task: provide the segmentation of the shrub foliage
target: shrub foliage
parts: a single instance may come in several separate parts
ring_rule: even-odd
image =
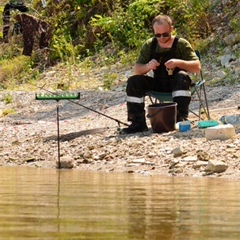
[[[38,17],[50,23],[52,27],[53,36],[48,57],[44,56],[44,65],[42,60],[42,54],[35,51],[30,60],[25,57],[21,66],[26,66],[27,70],[23,68],[23,72],[29,72],[29,67],[37,68],[37,71],[43,71],[48,65],[52,65],[58,62],[66,62],[71,64],[75,64],[87,57],[107,49],[104,54],[112,54],[111,61],[114,61],[113,56],[116,58],[124,56],[124,53],[138,49],[146,38],[152,35],[152,28],[151,23],[154,17],[158,14],[166,14],[171,16],[174,20],[175,30],[178,35],[188,38],[192,42],[199,39],[204,38],[211,33],[211,28],[209,22],[210,10],[210,0],[104,0],[48,0],[46,6],[41,6],[41,1],[35,0],[31,1],[27,0],[26,3],[30,10],[29,13]],[[0,86],[4,82],[10,81],[11,76],[7,74],[10,64],[17,57],[21,55],[22,42],[10,41],[13,44],[1,49],[0,68],[5,69],[0,80]],[[237,21],[232,20],[231,24],[235,26]],[[3,11],[3,5],[0,10]],[[21,71],[20,67],[17,71]]]
[[[177,34],[186,37],[192,41],[208,36],[211,31],[209,24],[210,4],[210,0],[134,0],[130,1],[124,0],[104,0],[64,0],[62,1],[49,1],[47,7],[42,11],[42,15],[50,20],[53,24],[53,37],[51,57],[54,61],[58,59],[65,60],[69,58],[75,59],[79,55],[84,57],[102,49],[110,44],[117,49],[123,48],[127,50],[137,48],[141,45],[143,40],[150,36],[152,32],[151,22],[157,14],[169,14],[174,20],[175,26]]]

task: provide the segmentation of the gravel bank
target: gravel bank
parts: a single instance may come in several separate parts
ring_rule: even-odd
[[[67,163],[64,167],[80,170],[145,174],[149,175],[160,174],[172,176],[211,177],[233,178],[240,179],[239,161],[240,157],[240,130],[236,127],[236,137],[224,141],[218,140],[206,140],[204,130],[196,127],[197,121],[196,117],[190,115],[190,120],[194,121],[191,131],[186,133],[181,133],[177,131],[159,134],[153,133],[148,119],[149,131],[142,133],[130,135],[122,135],[117,132],[118,126],[117,122],[79,106],[80,103],[126,123],[126,107],[124,91],[105,92],[101,91],[81,91],[81,99],[70,102],[66,100],[59,101],[60,119],[60,132],[61,138],[60,145],[61,163]],[[56,168],[58,159],[57,142],[56,101],[36,101],[34,92],[11,92],[1,91],[0,96],[0,109],[14,108],[17,114],[0,117],[0,165],[4,166],[11,165],[25,165],[35,167]],[[240,86],[229,87],[207,88],[212,120],[219,120],[222,115],[240,114],[238,109],[227,110],[228,107],[240,105]],[[11,104],[5,104],[3,100],[9,93],[14,98]],[[192,101],[191,106],[196,109],[196,102]],[[221,108],[226,109],[221,111],[213,110]],[[210,165],[216,167],[210,169]]]

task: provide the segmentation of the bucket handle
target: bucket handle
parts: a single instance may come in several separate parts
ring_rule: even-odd
[[[165,108],[160,108],[158,111],[151,115],[147,114],[147,118],[152,118],[158,114],[162,109],[163,109]]]

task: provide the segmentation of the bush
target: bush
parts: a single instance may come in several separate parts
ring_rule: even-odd
[[[110,15],[95,15],[90,22],[97,40],[96,43],[98,49],[104,46],[107,42],[111,42],[116,45],[131,48],[138,48],[147,37],[151,36],[152,32],[152,28],[151,23],[154,17],[159,14],[166,14],[171,16],[174,20],[177,33],[189,39],[199,38],[210,34],[209,22],[209,1],[205,0],[180,1],[176,0],[158,1],[160,0],[136,0],[129,4],[127,7],[117,6],[114,12]]]
[[[23,62],[18,62],[22,53],[22,40],[20,35],[17,41],[12,41],[13,44],[3,45],[1,49],[1,63],[2,71],[0,74],[0,84],[3,88],[6,83],[14,83],[11,79],[17,80],[15,82],[20,82],[24,79],[23,75],[31,72],[29,78],[44,70],[50,65],[55,64],[60,61],[75,64],[89,56],[104,52],[107,65],[115,61],[123,60],[126,61],[126,56],[129,52],[132,58],[133,53],[140,47],[145,39],[152,36],[152,20],[158,14],[166,14],[171,16],[174,20],[176,32],[179,36],[185,37],[192,42],[208,35],[211,31],[208,20],[210,11],[209,0],[129,0],[104,0],[77,0],[47,1],[47,7],[43,8],[40,1],[35,0],[31,1],[27,0],[27,4],[30,9],[29,14],[37,15],[41,19],[47,21],[51,24],[53,31],[53,36],[48,57],[44,55],[44,61],[41,53],[39,54],[34,51],[32,57],[28,60],[24,59]],[[232,28],[237,31],[239,28],[238,19],[232,19],[231,24]],[[38,71],[30,71],[33,66]]]
[[[22,81],[21,77],[20,77],[22,73],[26,73],[30,72],[31,67],[31,63],[32,63],[30,58],[26,56],[17,56],[10,61],[8,60],[2,60],[0,63],[1,70],[0,75],[0,87],[2,88],[6,88],[3,86],[8,85],[12,85],[16,84],[16,82],[13,82],[13,78],[17,78],[17,83],[22,83]]]

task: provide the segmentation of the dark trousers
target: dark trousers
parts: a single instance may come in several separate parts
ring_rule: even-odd
[[[127,95],[127,100],[128,120],[133,122],[142,119],[141,122],[145,117],[144,102],[144,98],[149,91],[172,92],[173,96],[173,101],[177,103],[177,110],[178,110],[177,114],[178,120],[183,119],[188,117],[188,109],[191,98],[190,87],[191,83],[191,79],[187,73],[183,71],[180,71],[174,75],[173,79],[169,80],[161,80],[153,78],[148,76],[136,75],[132,76],[128,79],[126,91]]]

